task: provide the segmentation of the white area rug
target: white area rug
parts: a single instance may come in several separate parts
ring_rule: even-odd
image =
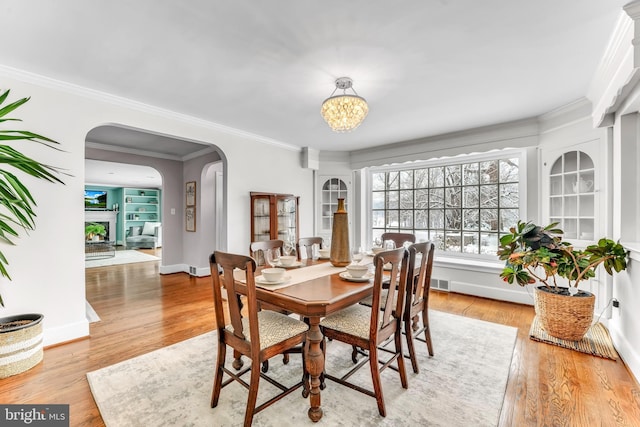
[[[435,356],[428,357],[425,343],[417,342],[420,373],[414,374],[407,359],[408,390],[402,389],[398,373],[387,368],[382,375],[383,389],[387,410],[387,418],[379,417],[375,399],[330,381],[322,392],[323,418],[318,424],[311,423],[307,415],[309,401],[296,391],[254,416],[253,426],[394,426],[496,426],[499,419],[515,341],[518,329],[440,312],[432,311],[431,322]],[[210,408],[216,350],[215,331],[87,374],[91,389],[104,421],[109,427],[144,426],[242,426],[248,391],[236,383],[223,388],[217,408]],[[291,355],[290,364],[284,365],[280,356],[270,360],[269,374],[290,385],[299,380],[302,372],[300,355]],[[352,366],[350,346],[334,341],[327,345],[327,372],[344,372]],[[369,370],[365,366],[350,379],[370,387],[371,382]],[[259,404],[274,393],[274,387],[262,379],[258,400]],[[231,361],[232,351],[228,349],[228,367]]]
[[[160,260],[161,258],[134,250],[124,250],[120,251],[115,251],[115,257],[92,260],[85,260],[85,268],[101,267],[122,264],[152,261]]]

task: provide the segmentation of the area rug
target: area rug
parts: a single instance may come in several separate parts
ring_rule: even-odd
[[[429,357],[424,342],[416,342],[420,374],[414,374],[407,360],[408,389],[402,389],[398,372],[388,369],[381,374],[387,411],[385,418],[379,416],[375,399],[328,380],[321,396],[324,416],[318,424],[311,423],[307,415],[309,402],[297,391],[257,414],[252,426],[294,426],[307,425],[344,426],[495,426],[499,420],[517,332],[515,328],[440,312],[432,311],[431,324],[435,356]],[[211,332],[87,374],[90,387],[105,424],[110,427],[147,426],[231,426],[242,425],[247,396],[247,390],[235,383],[223,388],[217,408],[210,408],[216,350],[216,332]],[[332,340],[327,347],[327,371],[336,374],[352,368],[350,346]],[[280,356],[271,360],[269,374],[286,384],[291,385],[298,381],[302,372],[300,355],[292,355],[290,364],[284,365]],[[258,403],[263,402],[277,390],[263,379],[260,384]],[[371,387],[370,373],[366,367],[350,378],[364,386]],[[231,351],[227,351],[229,367],[232,359]]]
[[[615,360],[619,358],[607,329],[602,323],[598,322],[591,326],[582,340],[576,341],[563,340],[549,335],[542,327],[541,322],[535,316],[529,334],[531,339],[542,342],[562,347],[600,357]]]
[[[153,261],[159,260],[161,258],[134,250],[123,250],[121,251],[115,251],[115,256],[110,258],[105,258],[93,260],[85,260],[85,268],[90,268],[108,266],[122,264],[142,262]]]

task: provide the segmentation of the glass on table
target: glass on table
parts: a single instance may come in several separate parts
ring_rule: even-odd
[[[289,256],[290,256],[294,248],[294,246],[293,244],[290,240],[286,240],[283,245],[283,249],[284,255]]]
[[[264,252],[266,262],[273,268],[274,267],[280,263],[280,248],[273,248],[265,251]]]
[[[363,250],[361,246],[357,246],[352,249],[352,258],[355,263],[361,263],[359,262],[363,260],[364,254]]]

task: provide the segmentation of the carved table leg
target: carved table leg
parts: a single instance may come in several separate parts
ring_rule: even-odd
[[[321,343],[323,337],[319,327],[320,317],[309,317],[310,328],[307,334],[307,339],[309,343],[309,350],[306,355],[305,361],[307,369],[311,378],[310,381],[310,403],[311,407],[308,411],[309,418],[314,422],[318,421],[322,418],[323,414],[321,407],[320,387],[321,383],[320,379],[321,375],[324,371],[324,356],[321,349]]]

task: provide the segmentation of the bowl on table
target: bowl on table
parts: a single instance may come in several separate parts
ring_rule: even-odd
[[[286,270],[282,268],[266,268],[261,271],[261,272],[264,279],[270,282],[274,282],[281,281],[284,277]]]
[[[369,268],[367,265],[355,264],[351,264],[346,267],[347,272],[354,278],[361,278],[368,272]]]
[[[329,258],[330,256],[330,249],[322,248],[324,249],[319,249],[319,256],[322,258]]]
[[[281,265],[286,266],[290,266],[294,265],[297,259],[297,257],[295,256],[280,256],[280,261]]]

